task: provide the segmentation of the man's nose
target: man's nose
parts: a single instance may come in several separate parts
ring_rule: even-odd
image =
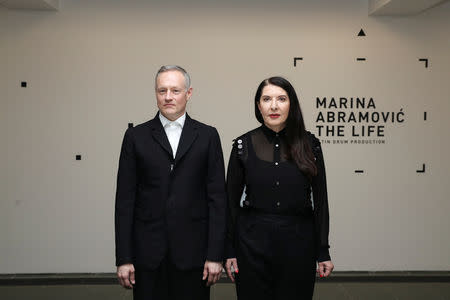
[[[165,100],[168,101],[172,100],[172,93],[169,91],[167,91],[165,95]]]

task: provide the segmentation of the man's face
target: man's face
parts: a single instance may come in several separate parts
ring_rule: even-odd
[[[185,85],[185,79],[183,74],[175,69],[167,72],[160,73],[156,81],[156,90],[157,105],[163,116],[172,121],[177,119],[184,114],[187,102],[190,98],[192,94],[192,88],[187,89]]]

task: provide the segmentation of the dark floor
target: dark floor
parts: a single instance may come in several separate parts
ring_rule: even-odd
[[[317,280],[314,299],[349,299],[388,300],[392,299],[401,300],[422,300],[450,300],[450,272],[336,272],[331,278]],[[116,282],[115,274],[109,273],[101,274],[0,274],[0,300],[51,300],[55,299],[72,300],[91,300],[106,299],[110,300],[123,299],[132,299],[132,291],[121,288]],[[211,290],[211,300],[232,300],[236,298],[233,284],[224,276]]]
[[[370,283],[365,282],[357,283],[346,283],[319,283],[316,287],[314,299],[374,299],[378,300],[403,299],[413,300],[417,299],[436,300],[450,300],[450,283],[443,282],[439,283],[384,283],[380,282]],[[106,299],[110,300],[121,299],[132,299],[132,293],[116,285],[52,285],[28,286],[0,286],[0,299],[5,300],[45,300],[59,299],[75,300]],[[214,286],[211,292],[211,300],[229,300],[236,299],[234,287],[231,283],[221,283]]]

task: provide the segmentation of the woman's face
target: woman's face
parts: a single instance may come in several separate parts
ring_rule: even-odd
[[[280,87],[273,85],[269,84],[263,88],[261,96],[258,103],[258,107],[264,120],[264,124],[269,128],[276,132],[282,130],[286,125],[286,121],[288,117],[290,105],[290,100],[288,96],[286,91]]]

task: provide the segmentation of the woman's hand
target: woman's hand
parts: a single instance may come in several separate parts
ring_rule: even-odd
[[[237,273],[239,272],[237,263],[237,259],[235,258],[228,258],[226,262],[226,269],[227,275],[234,284],[235,280],[231,270],[231,267],[233,267],[235,273]]]
[[[319,262],[318,265],[317,273],[318,273],[320,277],[327,277],[331,274],[332,270],[333,272],[334,266],[330,259],[329,261],[327,261]]]

